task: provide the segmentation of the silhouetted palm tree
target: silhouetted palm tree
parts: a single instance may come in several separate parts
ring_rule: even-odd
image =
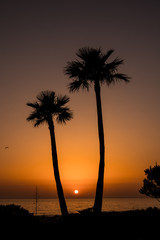
[[[58,159],[56,146],[55,133],[54,128],[55,130],[54,121],[55,120],[59,123],[66,123],[66,121],[69,121],[72,117],[72,113],[68,107],[65,105],[69,102],[69,98],[66,95],[62,96],[56,96],[54,91],[42,91],[37,97],[37,101],[33,103],[27,103],[28,106],[33,108],[33,110],[27,119],[27,121],[31,121],[34,123],[34,127],[38,127],[40,125],[46,122],[49,128],[51,140],[52,156],[53,165],[54,173],[56,184],[59,201],[62,214],[64,216],[68,214],[68,212],[65,200],[59,172],[58,163]]]
[[[102,204],[103,191],[104,171],[104,167],[105,163],[104,159],[105,153],[104,134],[103,125],[102,111],[101,102],[101,95],[100,91],[102,84],[106,83],[107,85],[114,84],[119,81],[129,82],[129,78],[126,74],[117,73],[119,65],[123,64],[123,59],[116,58],[112,61],[108,63],[108,59],[114,51],[112,49],[103,54],[100,48],[96,49],[87,47],[79,49],[80,50],[76,54],[78,58],[74,61],[68,62],[68,63],[65,69],[65,74],[69,76],[73,81],[69,84],[69,88],[70,92],[79,91],[80,88],[88,90],[93,83],[96,96],[96,100],[98,120],[98,129],[100,148],[100,154],[99,171],[97,185],[94,205],[93,209],[94,213],[98,214],[101,212]]]

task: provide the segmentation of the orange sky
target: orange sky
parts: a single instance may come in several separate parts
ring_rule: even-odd
[[[105,176],[104,196],[139,196],[138,191],[142,183],[144,176],[144,169],[158,161],[159,150],[158,146],[159,136],[158,131],[154,131],[155,125],[149,126],[151,119],[147,119],[143,125],[138,112],[136,112],[137,116],[133,118],[134,112],[128,115],[127,106],[124,107],[124,101],[129,100],[129,96],[121,98],[122,103],[117,100],[113,103],[112,100],[117,93],[130,91],[133,86],[129,85],[116,87],[109,90],[107,87],[103,89],[102,94],[106,149]],[[71,95],[71,100],[70,104],[73,110],[77,104],[74,113],[74,119],[64,126],[56,125],[56,135],[60,173],[66,196],[73,197],[73,190],[78,188],[80,197],[94,196],[98,172],[99,156],[97,125],[95,102],[94,93],[92,89],[90,93],[82,93]],[[15,123],[14,128],[11,135],[6,135],[7,144],[3,145],[3,149],[1,149],[1,167],[1,183],[7,184],[13,186],[16,195],[26,195],[33,196],[36,184],[42,197],[51,197],[56,196],[51,155],[49,132],[47,126],[42,126],[38,128],[34,128],[23,119],[23,124],[19,127],[19,123]],[[25,106],[23,116],[26,117],[30,110]],[[21,185],[27,186],[28,192],[23,192]],[[107,99],[113,104],[106,101],[104,95],[108,93]],[[83,102],[87,101],[88,109]],[[9,149],[4,149],[5,145],[9,146]],[[21,126],[21,131],[17,129]],[[81,103],[78,102],[81,98]]]
[[[160,112],[159,108],[160,98],[159,43],[159,1],[152,4],[145,0],[145,7],[138,0],[131,4],[124,1],[125,5],[120,5],[118,0],[116,7],[113,3],[97,5],[93,0],[92,10],[85,0],[86,6],[79,5],[77,14],[77,5],[72,3],[62,6],[58,2],[54,4],[50,1],[41,1],[38,6],[34,3],[22,4],[17,5],[16,1],[6,1],[2,7],[1,21],[2,25],[2,48],[1,61],[2,70],[0,77],[0,100],[1,104],[0,125],[0,197],[33,197],[35,193],[35,186],[38,185],[40,197],[56,197],[55,183],[53,173],[49,134],[48,127],[44,126],[34,129],[31,124],[25,121],[31,110],[25,105],[27,101],[34,101],[37,94],[43,90],[52,90],[59,94],[67,94],[71,99],[69,105],[74,113],[74,119],[64,126],[56,125],[56,135],[60,174],[66,197],[74,197],[73,192],[75,188],[79,190],[79,197],[94,197],[98,172],[99,156],[97,126],[96,104],[93,88],[89,92],[70,94],[67,89],[68,79],[63,72],[66,62],[74,59],[78,48],[86,46],[97,47],[101,46],[105,52],[110,48],[115,48],[114,58],[118,56],[125,59],[125,65],[119,70],[133,78],[130,84],[118,84],[109,88],[104,85],[102,91],[102,102],[105,137],[106,156],[104,196],[140,196],[138,192],[144,177],[144,169],[159,162],[160,152],[159,144],[160,140]],[[110,9],[106,17],[106,9]],[[115,14],[113,20],[113,10]],[[83,16],[79,12],[83,12]]]

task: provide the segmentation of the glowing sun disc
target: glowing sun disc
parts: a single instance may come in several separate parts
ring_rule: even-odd
[[[74,193],[77,194],[80,192],[78,190],[74,190]]]

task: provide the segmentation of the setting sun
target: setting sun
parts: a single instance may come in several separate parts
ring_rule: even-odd
[[[74,194],[78,194],[80,192],[78,190],[74,190]]]

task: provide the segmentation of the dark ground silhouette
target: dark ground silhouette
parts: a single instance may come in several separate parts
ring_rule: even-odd
[[[158,239],[159,235],[159,229],[160,209],[154,208],[149,208],[145,210],[136,210],[121,212],[104,212],[99,216],[96,217],[93,213],[86,212],[74,214],[70,214],[66,217],[58,216],[35,216],[19,206],[11,205],[6,206],[0,206],[0,222],[1,234],[16,236],[21,236],[21,240],[28,237],[44,237],[46,239],[53,237],[53,239],[59,237],[74,239],[78,238],[91,239],[95,237],[107,239],[133,239],[135,240]]]

